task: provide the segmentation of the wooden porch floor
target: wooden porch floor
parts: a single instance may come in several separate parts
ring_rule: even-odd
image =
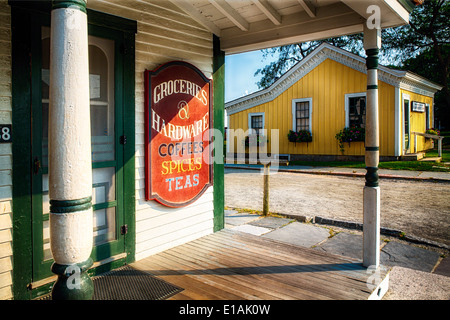
[[[225,229],[221,231],[141,260],[133,263],[133,267],[150,273],[185,290],[170,299],[192,300],[254,300],[258,299],[271,300],[326,300],[335,299],[344,300],[348,299],[353,300],[368,299],[373,290],[369,290],[367,285],[371,273],[358,262],[346,257],[332,255],[311,249],[295,246],[248,234],[241,233],[230,229]],[[385,279],[386,272],[381,275],[381,279]]]

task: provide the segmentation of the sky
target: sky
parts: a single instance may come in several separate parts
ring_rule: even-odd
[[[225,58],[225,102],[227,102],[241,97],[259,90],[256,84],[259,80],[260,76],[256,77],[254,75],[258,68],[262,68],[272,60],[268,58],[262,62],[263,58],[260,50],[239,54],[227,55]]]
[[[229,55],[226,55],[225,60],[225,103],[233,100],[260,90],[256,84],[259,80],[261,76],[255,77],[254,74],[258,69],[263,67],[271,62],[276,60],[276,57],[269,56],[264,61],[262,51],[258,50],[245,53]],[[380,64],[384,65],[397,64],[396,61],[391,60],[387,57],[380,56]]]

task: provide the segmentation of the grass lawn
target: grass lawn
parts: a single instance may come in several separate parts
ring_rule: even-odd
[[[443,144],[442,159],[441,163],[418,161],[394,161],[380,162],[379,167],[381,169],[403,170],[422,171],[429,171],[450,172],[450,165],[445,163],[450,163],[450,131],[446,131],[441,133],[441,136],[444,136]],[[364,162],[350,161],[347,162],[341,161],[321,162],[305,161],[290,161],[290,165],[314,166],[327,167],[337,167],[360,168],[365,168]],[[425,157],[437,157],[438,154],[437,149],[437,142],[435,149],[431,150],[426,153]]]

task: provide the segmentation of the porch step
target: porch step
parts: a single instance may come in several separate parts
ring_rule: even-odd
[[[420,153],[406,154],[400,157],[401,161],[417,161],[423,159],[425,154],[424,152],[418,152]]]

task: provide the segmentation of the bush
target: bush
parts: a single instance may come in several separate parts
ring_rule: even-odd
[[[246,147],[258,145],[259,146],[264,146],[267,142],[268,144],[268,140],[265,136],[261,135],[250,135],[245,137],[245,141],[244,142]],[[255,143],[256,141],[256,145]]]
[[[347,127],[342,130],[335,136],[338,141],[339,141],[339,145],[341,152],[344,152],[344,142],[349,142],[347,143],[358,141],[365,141],[365,128],[359,127],[351,127],[349,128]]]
[[[310,131],[306,130],[301,130],[297,132],[290,130],[287,136],[288,136],[288,140],[295,143],[298,142],[311,142],[312,140],[312,135]]]
[[[440,131],[438,129],[432,128],[425,131],[426,134],[430,134],[439,136],[440,135]]]

